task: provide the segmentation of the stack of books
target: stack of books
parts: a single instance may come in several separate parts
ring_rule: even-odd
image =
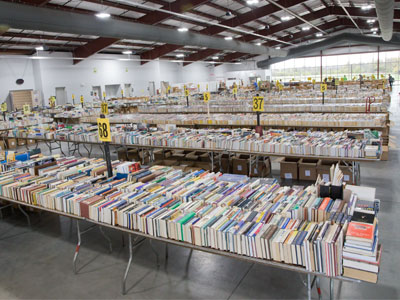
[[[56,156],[41,156],[10,167],[7,172],[0,174],[0,195],[15,200],[109,224],[123,227],[142,232],[155,237],[161,237],[257,258],[295,265],[330,276],[342,276],[343,264],[343,239],[346,234],[346,248],[354,246],[354,241],[346,230],[352,224],[357,205],[357,198],[351,190],[345,190],[343,199],[322,198],[318,196],[319,187],[313,185],[304,189],[300,187],[282,187],[273,179],[263,179],[251,180],[246,176],[224,175],[207,171],[185,172],[168,167],[158,166],[138,170],[138,164],[112,161],[113,171],[129,171],[128,177],[115,172],[115,177],[107,178],[107,168],[103,159],[92,159]],[[369,241],[357,241],[357,246],[361,242],[364,249]],[[353,277],[351,272],[348,276]]]

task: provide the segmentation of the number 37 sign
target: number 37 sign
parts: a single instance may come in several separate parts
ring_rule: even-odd
[[[98,131],[99,139],[103,142],[111,142],[111,134],[109,120],[108,118],[98,118],[97,121],[98,127]]]

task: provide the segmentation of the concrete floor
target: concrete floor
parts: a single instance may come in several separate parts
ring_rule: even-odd
[[[107,299],[111,298],[160,299],[304,299],[308,296],[304,284],[306,277],[297,273],[253,264],[230,258],[194,251],[190,258],[190,250],[170,245],[168,262],[164,257],[165,244],[157,242],[152,243],[160,254],[160,266],[158,267],[148,241],[134,251],[134,257],[127,282],[128,294],[121,296],[121,281],[128,258],[128,249],[122,245],[122,232],[105,228],[113,243],[113,252],[109,253],[107,243],[97,228],[84,235],[78,263],[78,275],[73,274],[72,261],[77,241],[75,221],[49,213],[42,213],[41,219],[37,213],[31,212],[32,228],[28,227],[24,216],[17,210],[13,216],[7,209],[0,223],[0,299],[20,298],[49,299]],[[383,248],[382,261],[378,284],[357,283],[342,283],[335,281],[335,299],[400,299],[400,226],[398,222],[400,211],[399,156],[398,148],[391,148],[389,162],[361,163],[361,185],[377,187],[377,198],[381,199],[381,211],[379,215],[380,230],[379,235]],[[396,124],[391,130],[391,136],[400,142],[400,123],[399,88],[393,91],[391,120]],[[329,298],[329,282],[325,279],[321,280],[323,298]],[[87,228],[90,224],[81,223],[81,229]],[[317,292],[313,290],[312,298],[317,298]],[[273,174],[277,177],[278,173],[275,167]],[[287,182],[287,184],[295,184],[298,182]]]

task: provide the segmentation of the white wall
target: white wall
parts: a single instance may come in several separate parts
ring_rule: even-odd
[[[35,89],[35,85],[32,64],[32,60],[0,58],[0,103],[6,100],[9,94],[9,90],[18,90]],[[24,79],[25,83],[22,85],[16,85],[16,80],[20,78]]]

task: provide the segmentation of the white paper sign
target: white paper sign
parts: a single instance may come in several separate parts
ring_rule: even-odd
[[[351,181],[350,180],[350,179],[349,175],[344,175],[344,177],[343,177],[345,182]]]
[[[292,173],[285,173],[284,175],[285,179],[292,179]]]
[[[308,177],[310,176],[310,170],[305,170],[305,176]]]
[[[330,177],[329,174],[322,174],[322,177],[325,182],[329,182],[330,181]]]
[[[238,171],[241,171],[242,170],[242,166],[240,165],[238,165],[237,168]]]

